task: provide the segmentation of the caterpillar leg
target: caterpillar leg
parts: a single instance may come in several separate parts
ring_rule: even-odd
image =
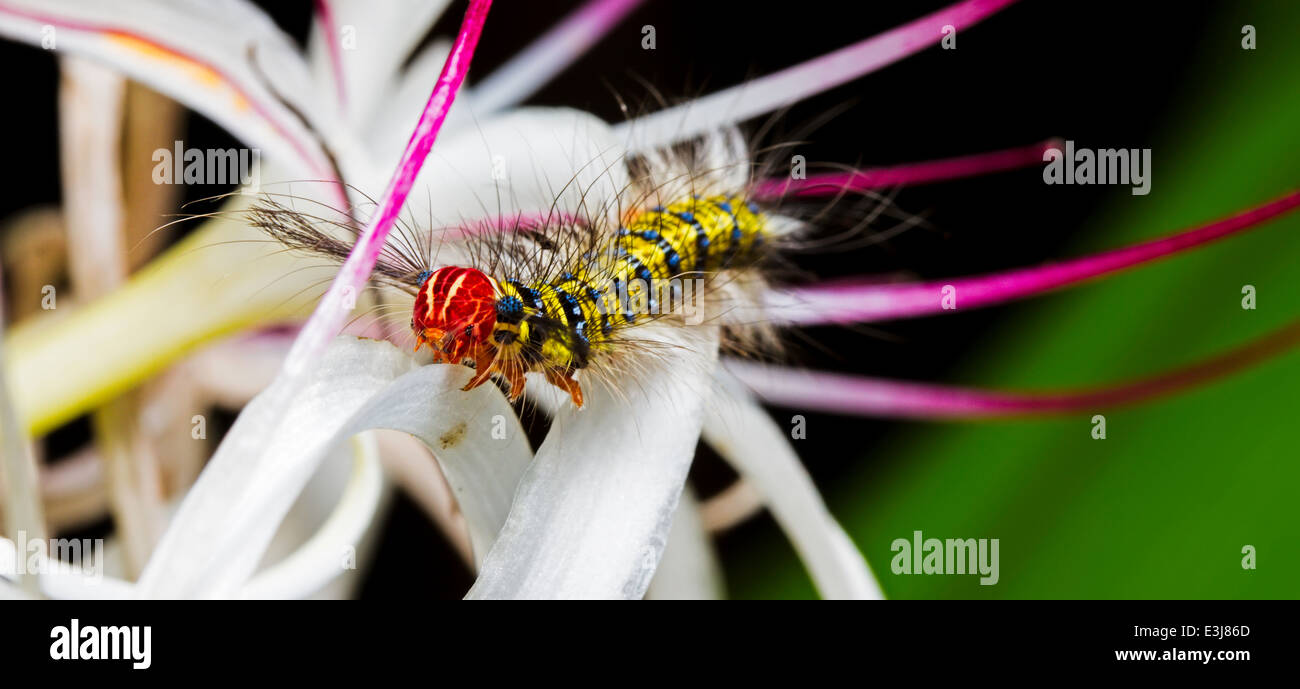
[[[454,355],[448,352],[447,347],[455,344],[448,341],[444,331],[433,329],[428,329],[418,334],[413,352],[418,352],[422,346],[428,346],[433,354],[433,363],[456,363],[460,360]]]
[[[479,386],[488,380],[492,373],[497,373],[503,376],[507,384],[509,401],[513,402],[519,398],[525,390],[525,368],[518,360],[509,359],[499,360],[495,349],[489,346],[481,346],[475,353],[475,361],[476,373],[463,389],[467,391]],[[577,398],[581,399],[580,391]]]
[[[525,387],[524,368],[522,364],[517,361],[511,360],[507,360],[499,365],[499,370],[505,378],[509,389],[508,395],[511,402],[517,400],[524,391]]]
[[[583,395],[580,385],[573,377],[573,371],[568,371],[560,372],[555,369],[547,369],[546,374],[546,378],[548,382],[566,392],[570,395],[575,407],[581,408],[583,403]]]
[[[477,387],[485,383],[495,369],[495,358],[496,354],[495,349],[489,346],[480,346],[474,351],[475,370],[475,374],[463,389],[467,391]]]

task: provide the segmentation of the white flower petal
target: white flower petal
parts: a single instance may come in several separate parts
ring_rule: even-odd
[[[327,448],[348,436],[331,437],[348,423],[348,434],[374,427],[390,427],[416,434],[433,446],[453,487],[479,503],[463,504],[476,552],[486,552],[506,511],[514,485],[510,464],[493,453],[528,457],[521,431],[496,447],[467,445],[454,450],[437,446],[443,433],[480,417],[469,415],[460,402],[472,403],[479,412],[495,408],[486,418],[500,415],[517,428],[517,420],[498,392],[486,403],[484,387],[467,397],[444,388],[462,386],[470,374],[459,367],[434,367],[422,389],[410,389],[410,404],[419,404],[424,416],[407,418],[400,427],[382,412],[390,408],[394,393],[387,394],[370,426],[349,417],[369,398],[412,365],[409,359],[389,347],[372,359],[342,350],[328,371],[290,353],[286,366],[297,361],[293,375],[281,375],[246,409],[186,501],[141,579],[143,595],[184,596],[232,596],[250,575],[275,528]],[[573,177],[570,155],[582,156],[594,171],[589,175],[613,188],[620,185],[615,174],[603,174],[598,155],[610,148],[608,126],[589,116],[567,111],[548,110],[502,118],[492,126],[441,144],[424,169],[431,195],[412,195],[413,207],[422,201],[433,205],[406,209],[416,219],[435,209],[462,217],[482,205],[474,189],[492,189],[491,198],[504,198],[530,209],[549,206],[563,183],[552,189],[550,176],[563,168],[565,181]],[[495,465],[491,474],[479,473],[471,461],[451,462],[447,456],[463,455]],[[455,400],[445,418],[429,400],[444,393]],[[493,179],[494,155],[506,155],[507,180]],[[481,176],[466,176],[464,167],[480,169]],[[496,185],[505,183],[506,188],[499,196]],[[471,427],[473,435],[484,431],[482,427]],[[450,251],[439,258],[452,259]]]
[[[364,128],[366,140],[373,163],[383,170],[396,166],[406,142],[404,135],[411,123],[417,120],[427,100],[430,85],[435,82],[452,48],[451,40],[436,40],[420,51],[400,75],[393,75],[394,83],[385,93],[382,107],[370,115]],[[453,131],[470,122],[462,99],[458,98],[452,107],[443,126],[444,137],[449,137]],[[444,138],[444,147],[449,139]]]
[[[76,571],[76,567],[68,569],[58,568],[42,574],[40,578],[41,590],[47,597],[60,600],[129,600],[135,598],[135,586],[128,582],[119,578],[101,575],[89,575]]]
[[[0,577],[0,600],[34,600],[38,599],[36,595],[25,590],[12,583],[6,578]]]
[[[709,405],[703,432],[706,441],[764,496],[765,502],[803,560],[822,596],[828,599],[881,599],[883,595],[864,557],[829,512],[783,431],[731,376],[719,370],[718,385],[713,404]]]
[[[291,41],[263,12],[244,0],[120,0],[110,3],[93,0],[15,0],[0,7],[0,36],[100,61],[203,114],[267,156],[291,166],[297,179],[331,179],[331,168],[313,135],[280,99],[290,101],[322,131],[337,132],[337,108],[314,92],[310,72]]]
[[[647,598],[659,600],[715,600],[725,597],[721,571],[712,542],[706,529],[693,491],[688,486],[682,493],[663,555],[647,592]]]
[[[358,541],[370,523],[380,502],[383,480],[376,440],[371,433],[362,433],[350,439],[354,456],[351,475],[336,508],[310,539],[285,559],[258,573],[241,591],[241,597],[260,599],[302,598],[318,590],[343,573],[342,563],[348,547],[355,550]]]
[[[553,207],[572,212],[600,212],[595,200],[613,202],[630,184],[623,161],[624,151],[609,125],[588,113],[564,108],[528,108],[516,110],[470,128],[462,128],[438,143],[421,171],[416,190],[409,196],[403,216],[437,228],[457,225],[467,220],[506,215],[523,211],[549,211]]]
[[[111,291],[125,281],[127,273],[125,223],[121,156],[123,115],[127,84],[120,74],[91,61],[76,57],[66,57],[60,61],[59,147],[70,278],[79,298],[88,301]]]
[[[460,390],[472,374],[468,368],[442,365],[417,368],[412,360],[389,343],[347,338],[338,338],[328,349],[320,367],[310,375],[300,395],[285,401],[274,385],[247,406],[185,500],[139,581],[142,597],[223,597],[235,595],[249,578],[282,518],[328,451],[354,434],[373,428],[388,428],[415,434],[434,450],[467,518],[475,548],[485,550],[505,517],[516,478],[530,459],[527,442],[510,407],[498,390],[487,385],[466,393]],[[492,438],[493,429],[504,425],[506,438]],[[285,410],[280,420],[270,411],[278,407]]]
[[[555,415],[552,428],[520,482],[510,514],[498,540],[485,559],[469,598],[609,598],[641,599],[660,559],[698,438],[703,411],[711,391],[709,382],[716,359],[717,333],[711,330],[688,339],[676,333],[640,365],[641,377],[627,375],[616,392],[590,383],[585,390],[587,401],[581,410],[566,405]]]
[[[713,533],[726,531],[746,521],[764,509],[763,497],[745,478],[739,478],[730,486],[711,497],[701,505],[701,517],[707,530]]]
[[[32,541],[46,538],[45,518],[36,463],[30,440],[25,432],[26,426],[12,402],[8,380],[8,363],[4,355],[5,333],[3,308],[0,308],[0,502],[3,508],[3,524],[14,542],[25,540]],[[34,594],[38,588],[36,578],[23,576],[20,582],[28,594]],[[3,304],[4,294],[0,285],[0,304]],[[26,553],[19,553],[16,557],[26,557]]]
[[[332,39],[339,50],[349,117],[355,122],[365,121],[373,111],[386,109],[388,99],[381,95],[387,93],[406,58],[450,4],[448,0],[323,0],[328,6],[336,35],[324,37],[318,21],[309,50],[313,67],[330,63],[329,47],[323,41]],[[423,99],[427,98],[437,76],[436,69],[431,78],[423,84]],[[413,116],[402,124],[407,128],[416,120]],[[330,72],[317,68],[316,73]]]
[[[447,540],[449,545],[466,565],[476,569],[474,549],[470,541],[467,523],[452,492],[452,488],[426,446],[413,437],[402,433],[378,431],[385,475],[406,497],[415,502]]]

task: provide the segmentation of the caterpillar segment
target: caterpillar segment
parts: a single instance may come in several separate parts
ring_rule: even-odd
[[[571,261],[558,275],[529,279],[488,275],[475,268],[451,266],[428,272],[417,293],[411,325],[417,340],[416,349],[428,344],[437,361],[472,364],[477,371],[465,389],[484,384],[494,372],[504,379],[512,401],[523,393],[525,372],[541,372],[580,408],[584,397],[576,375],[595,358],[615,352],[622,332],[671,312],[674,305],[658,303],[662,292],[652,287],[657,282],[690,277],[710,278],[720,272],[754,265],[767,238],[767,219],[756,205],[738,196],[687,197],[673,203],[634,213],[610,237]],[[681,293],[670,289],[669,300],[677,301]]]

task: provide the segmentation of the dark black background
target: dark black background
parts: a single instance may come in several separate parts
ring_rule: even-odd
[[[1255,601],[1008,601],[907,601],[867,607],[786,604],[775,618],[770,608],[734,606],[703,624],[683,625],[677,609],[641,606],[637,611],[587,608],[570,612],[559,630],[544,609],[528,620],[514,609],[460,606],[398,621],[386,606],[315,605],[292,601],[202,602],[75,602],[9,603],[5,625],[0,625],[1,658],[14,660],[12,668],[64,679],[115,676],[134,682],[193,678],[197,673],[209,682],[282,673],[300,682],[326,677],[338,685],[343,678],[373,681],[408,675],[437,678],[448,666],[454,678],[479,672],[495,683],[559,679],[609,678],[633,668],[637,679],[646,684],[682,681],[683,676],[746,685],[827,684],[830,678],[914,676],[928,680],[946,676],[984,680],[1018,674],[1036,679],[1099,674],[1133,677],[1231,677],[1239,683],[1259,672],[1285,673],[1292,658],[1291,603]],[[49,660],[49,628],[68,625],[75,616],[81,625],[152,625],[152,667],[134,671],[128,661]],[[1133,626],[1200,625],[1225,618],[1250,628],[1250,636],[1219,640],[1133,638]],[[1211,662],[1117,661],[1115,650],[1169,650],[1174,648],[1249,651],[1250,660]]]
[[[1,658],[14,660],[11,670],[66,679],[114,676],[135,682],[194,678],[196,672],[208,682],[257,678],[283,673],[300,682],[319,678],[373,681],[407,675],[437,677],[447,665],[454,678],[480,672],[496,683],[556,678],[607,678],[632,669],[642,683],[680,682],[683,676],[748,685],[809,683],[842,677],[921,677],[1000,678],[1016,674],[1037,679],[1098,674],[1152,678],[1224,676],[1240,682],[1260,672],[1286,673],[1292,653],[1290,618],[1294,604],[1257,601],[1013,601],[994,604],[976,601],[909,601],[866,607],[786,604],[776,619],[769,608],[734,607],[703,624],[683,625],[677,609],[641,606],[637,611],[587,608],[569,613],[559,631],[543,609],[530,621],[513,608],[457,607],[398,623],[385,606],[314,605],[291,601],[205,602],[79,602],[10,603],[0,630]],[[81,625],[152,625],[152,667],[134,671],[128,661],[49,660],[50,641],[44,630],[68,625],[75,616]],[[1225,618],[1250,628],[1249,637],[1222,640],[1133,638],[1133,625],[1198,625]],[[1172,648],[1249,651],[1250,660],[1211,662],[1116,661],[1115,650],[1168,650]]]
[[[1027,1],[959,34],[955,52],[934,48],[793,107],[778,123],[775,135],[796,131],[832,108],[845,110],[812,132],[797,150],[812,162],[881,165],[938,158],[1031,143],[1055,136],[1098,147],[1147,147],[1174,107],[1194,57],[1219,43],[1237,46],[1243,21],[1223,22],[1224,6],[1197,2],[1067,2]],[[615,92],[632,104],[652,105],[646,82],[671,100],[705,93],[784,68],[886,30],[949,4],[945,2],[833,2],[771,3],[649,0],[584,58],[529,100],[529,104],[575,106],[614,122],[621,119]],[[1104,187],[1045,186],[1037,169],[901,190],[895,201],[904,212],[924,214],[930,223],[877,246],[848,254],[799,257],[799,264],[822,276],[905,271],[922,278],[962,275],[1056,259],[1106,193],[1109,203],[1117,197]],[[812,367],[921,380],[940,380],[977,337],[1015,306],[881,325],[876,334],[816,328],[791,342],[795,358]],[[35,203],[58,201],[56,66],[51,55],[29,47],[0,42],[0,59],[10,95],[3,116],[10,134],[0,218]],[[399,499],[363,595],[374,599],[425,592],[431,598],[459,598],[472,580],[412,503]],[[488,73],[578,3],[500,0],[490,16],[470,78]],[[840,447],[852,447],[855,458],[894,427],[890,423],[811,414],[808,423],[820,429],[800,445],[805,456],[823,458],[809,467],[820,482],[835,481]],[[757,541],[781,537],[770,520],[764,516],[720,538],[723,557],[741,552]],[[306,34],[311,2],[268,1],[262,3],[286,30],[301,40]],[[229,136],[199,116],[189,118],[186,145],[202,148],[233,146]],[[704,495],[724,486],[730,474],[707,455],[697,464],[693,478]],[[458,26],[465,2],[456,2],[432,33],[448,36]],[[657,50],[641,49],[642,25],[656,26]],[[186,194],[197,199],[215,190],[192,187]]]

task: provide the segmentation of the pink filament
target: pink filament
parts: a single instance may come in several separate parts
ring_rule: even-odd
[[[1015,2],[1015,0],[964,0],[878,35],[806,62],[728,89],[624,123],[615,131],[635,133],[637,146],[642,149],[656,148],[789,105],[885,67],[937,43],[944,38],[946,27],[961,32]]]
[[[1050,291],[1173,255],[1249,229],[1300,206],[1300,191],[1292,191],[1277,199],[1216,222],[1164,238],[1046,266],[1019,269],[980,276],[916,283],[878,284],[852,279],[774,293],[768,300],[768,314],[771,319],[789,324],[861,323],[928,315],[945,311],[983,307]]]
[[[801,370],[730,360],[725,363],[726,369],[768,403],[795,408],[864,416],[943,420],[954,420],[1073,413],[1141,402],[1218,379],[1294,348],[1300,341],[1300,320],[1248,344],[1205,361],[1143,379],[1116,385],[1057,392],[1013,392],[920,383]]]
[[[474,87],[473,94],[476,112],[482,116],[516,104],[534,93],[585,52],[629,13],[638,7],[645,0],[590,0],[575,10]]]
[[[893,166],[811,176],[805,179],[769,179],[758,182],[752,193],[757,200],[774,200],[788,196],[810,197],[835,195],[842,192],[864,191],[888,187],[914,185],[981,175],[1033,166],[1042,163],[1045,150],[1062,145],[1054,139],[1021,147],[952,158]]]
[[[332,337],[338,333],[350,309],[348,294],[354,298],[363,289],[384,246],[388,235],[428,155],[468,70],[491,4],[491,0],[471,0],[457,38],[399,162],[396,170],[380,200],[377,211],[370,220],[328,291],[305,326],[285,365],[292,375],[305,370],[307,362],[314,360]]]
[[[347,94],[345,73],[343,67],[339,41],[340,39],[329,0],[315,0],[316,16],[320,23],[325,42],[329,52],[331,65],[339,103],[343,106],[347,106]]]

